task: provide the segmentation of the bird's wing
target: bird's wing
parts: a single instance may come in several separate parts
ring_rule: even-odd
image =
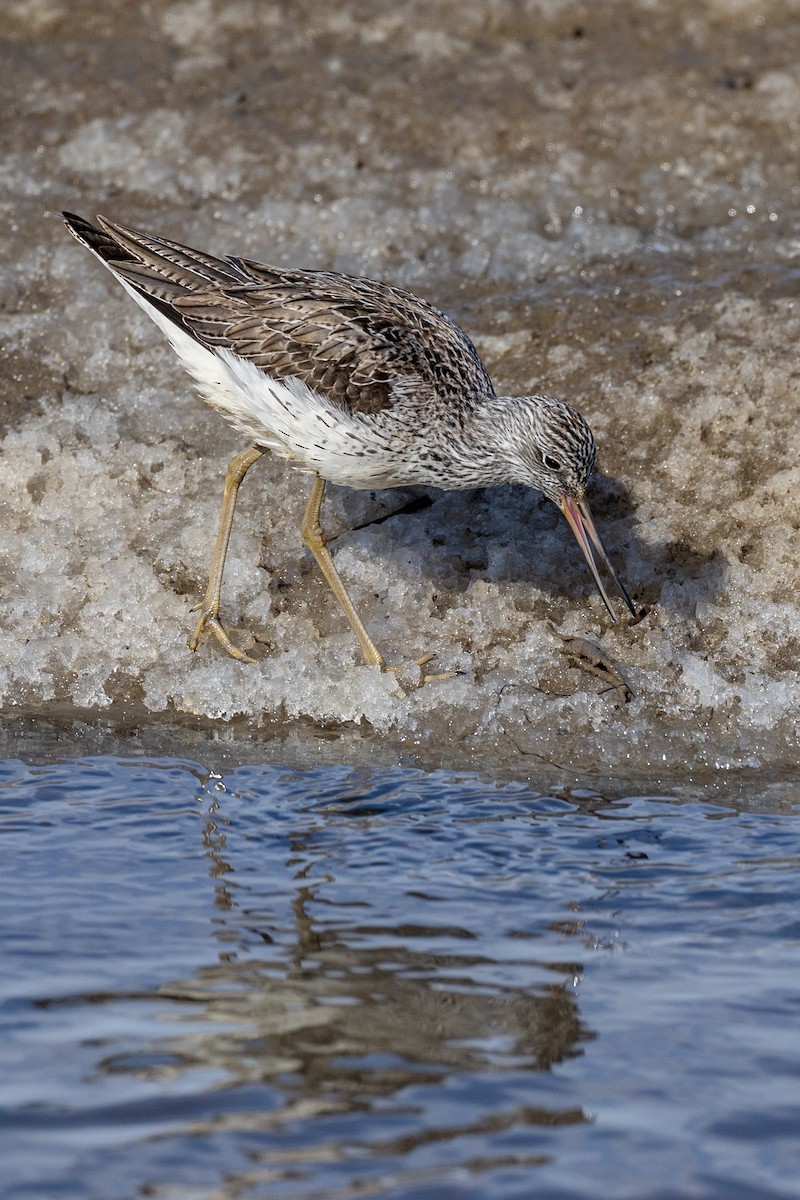
[[[207,288],[178,298],[173,306],[193,333],[207,344],[225,346],[277,378],[293,376],[350,411],[377,412],[412,393],[421,400],[478,390],[491,393],[491,384],[471,341],[449,318],[411,295],[380,283],[321,272],[286,271],[265,268],[262,273],[270,278],[261,284]]]
[[[99,218],[101,230],[78,218],[66,217],[71,232],[97,254],[110,269],[157,306],[162,313],[207,347],[225,347],[276,378],[294,377],[350,412],[378,412],[412,394],[421,402],[466,393],[492,394],[492,384],[470,339],[450,318],[411,294],[382,283],[331,273],[274,268],[237,258],[220,260],[163,238],[151,236]]]

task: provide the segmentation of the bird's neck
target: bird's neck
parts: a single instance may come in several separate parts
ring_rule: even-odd
[[[514,416],[520,402],[517,398],[493,395],[481,396],[464,416],[454,449],[466,471],[473,470],[474,482],[466,486],[488,486],[517,482],[515,457],[512,451],[515,426]]]

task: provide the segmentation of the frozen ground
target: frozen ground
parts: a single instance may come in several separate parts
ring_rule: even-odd
[[[5,715],[70,711],[244,717],[273,731],[295,718],[334,727],[355,722],[399,743],[457,746],[462,766],[477,752],[567,765],[638,769],[796,765],[798,750],[798,653],[800,649],[798,364],[800,253],[797,162],[800,151],[800,11],[795,3],[741,0],[499,3],[268,3],[197,0],[153,6],[17,0],[3,12],[0,322],[6,352],[2,396],[0,695]],[[373,275],[413,288],[454,314],[474,337],[502,391],[546,390],[572,400],[594,424],[602,460],[591,503],[629,589],[654,610],[639,627],[610,626],[567,525],[551,505],[525,489],[436,495],[402,513],[413,494],[331,491],[324,514],[338,567],[389,662],[436,651],[435,667],[461,674],[396,699],[394,678],[360,665],[357,646],[298,534],[308,483],[277,460],[258,463],[244,485],[222,600],[234,636],[261,635],[254,667],[231,662],[212,641],[193,655],[185,647],[208,568],[225,464],[241,444],[218,415],[203,407],[155,328],[61,228],[58,210],[105,214],[218,252]],[[595,640],[623,669],[635,695],[629,705],[565,659],[548,625]]]

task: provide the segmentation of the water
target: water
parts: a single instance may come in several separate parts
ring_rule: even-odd
[[[662,795],[534,786],[529,780],[494,783],[473,773],[394,767],[233,765],[212,771],[188,759],[98,756],[31,765],[9,758],[0,769],[0,1090],[3,1200],[162,1198],[487,1198],[796,1198],[800,1173],[800,943],[796,788],[660,788]]]

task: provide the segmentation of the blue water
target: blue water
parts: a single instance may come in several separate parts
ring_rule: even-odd
[[[699,790],[606,799],[590,787],[558,794],[444,771],[243,766],[216,775],[189,761],[100,757],[35,766],[9,760],[0,766],[0,1195],[6,1200],[157,1198],[487,1198],[784,1198],[800,1196],[800,890],[799,787],[708,796]]]

